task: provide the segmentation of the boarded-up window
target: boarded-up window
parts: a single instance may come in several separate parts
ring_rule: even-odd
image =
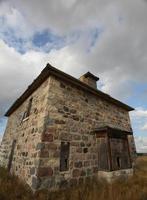
[[[67,171],[69,167],[69,153],[70,143],[68,142],[61,142],[61,146],[60,157],[60,171]]]

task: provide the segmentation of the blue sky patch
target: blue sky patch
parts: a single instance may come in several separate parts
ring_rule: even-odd
[[[41,48],[45,47],[46,52],[48,49],[48,51],[53,48],[57,48],[56,49],[63,47],[65,44],[65,37],[63,37],[53,34],[51,31],[45,30],[44,31],[35,33],[32,39],[32,42],[35,47]]]
[[[16,50],[22,54],[26,52],[26,50],[25,45],[26,41],[20,37],[17,36],[17,30],[13,29],[13,28],[6,25],[6,21],[4,17],[0,17],[0,27],[3,27],[0,30],[0,37],[4,42],[8,44],[8,46],[15,48]]]
[[[0,136],[2,132],[3,135],[6,125],[7,121],[7,118],[5,117],[0,117]]]
[[[94,29],[90,30],[90,35],[91,39],[89,47],[88,48],[88,52],[87,50],[88,54],[95,45],[97,41],[100,37],[104,31],[103,28],[101,28],[95,27],[97,28],[92,28]]]
[[[103,29],[97,28],[96,28],[91,31],[91,36],[92,40],[91,38],[91,42],[90,46],[93,47],[95,46],[97,40],[103,32]]]
[[[133,92],[132,96],[128,97],[128,103],[133,106],[136,107],[144,107],[144,109],[147,109],[147,103],[146,105],[147,99],[147,83],[139,83],[133,82],[131,83],[133,87]]]

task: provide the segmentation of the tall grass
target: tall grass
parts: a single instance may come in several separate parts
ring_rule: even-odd
[[[110,184],[109,184],[104,181],[96,181],[98,180],[89,181],[83,185],[75,188],[53,192],[49,192],[46,190],[39,191],[33,194],[29,187],[23,183],[16,177],[8,174],[6,170],[0,167],[0,200],[147,200],[147,157],[139,157],[136,163],[135,172],[134,176],[128,179],[129,180],[120,179]]]

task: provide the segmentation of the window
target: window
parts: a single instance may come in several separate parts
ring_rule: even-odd
[[[29,117],[32,105],[32,101],[33,99],[32,97],[29,101],[27,109],[24,113],[23,116],[22,121]]]
[[[70,145],[69,142],[61,142],[60,158],[60,171],[67,171],[69,167],[69,149]]]
[[[29,101],[29,102],[26,113],[26,117],[28,117],[30,114],[31,109],[32,105],[32,101],[33,99],[32,97]]]

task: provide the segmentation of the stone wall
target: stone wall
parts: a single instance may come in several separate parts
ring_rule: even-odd
[[[46,107],[48,97],[49,83],[49,78],[14,112],[9,116],[7,126],[4,134],[0,151],[0,165],[7,167],[9,160],[13,141],[16,140],[16,144],[14,149],[14,153],[12,163],[11,172],[13,172],[28,183],[28,184],[32,185],[32,179],[34,184],[36,184],[36,180],[35,175],[39,164],[40,144],[42,132],[44,131],[44,120],[47,112]],[[22,120],[23,115],[26,110],[30,98],[33,98],[31,111],[29,118]]]
[[[0,163],[7,167],[13,140],[16,140],[16,145],[15,147],[11,171],[26,181],[34,189],[48,188],[53,189],[61,188],[67,186],[72,186],[84,182],[87,178],[92,177],[97,175],[98,167],[98,148],[95,135],[93,134],[93,130],[98,127],[100,123],[105,123],[118,128],[128,131],[132,130],[131,129],[130,121],[128,112],[121,108],[83,90],[58,79],[52,76],[50,76],[13,114],[9,117],[7,127],[4,135],[0,152]],[[70,146],[70,150],[68,163],[68,170],[63,172],[60,171],[60,156],[61,142],[69,142]],[[22,116],[31,97],[33,97],[31,112],[29,118],[21,123]]]
[[[123,130],[130,131],[131,129],[130,121],[128,112],[121,108],[115,105],[105,101],[80,89],[73,86],[54,77],[51,77],[50,88],[48,100],[48,106],[47,110],[49,111],[48,116],[46,116],[45,124],[46,130],[42,137],[42,145],[41,162],[39,171],[40,181],[39,187],[42,188],[46,187],[55,188],[61,187],[69,185],[74,185],[82,182],[86,179],[93,176],[97,175],[98,167],[98,149],[96,141],[96,136],[92,134],[92,131],[101,123],[111,124],[111,126],[123,129]],[[70,143],[69,169],[64,172],[60,172],[60,151],[61,141],[66,141]]]

